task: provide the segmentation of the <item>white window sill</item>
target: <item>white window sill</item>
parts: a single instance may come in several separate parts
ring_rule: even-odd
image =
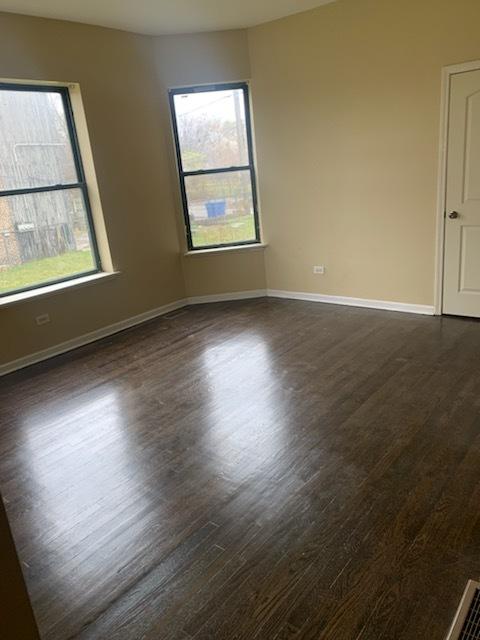
[[[102,272],[77,278],[63,282],[44,286],[34,289],[5,296],[0,298],[0,309],[24,302],[35,300],[45,297],[51,296],[63,291],[75,289],[105,281],[117,277],[121,272]]]
[[[219,254],[235,252],[251,251],[256,250],[264,250],[268,245],[261,243],[254,243],[256,244],[251,244],[235,246],[221,247],[206,249],[190,250],[184,253],[184,255],[189,257],[215,254]]]

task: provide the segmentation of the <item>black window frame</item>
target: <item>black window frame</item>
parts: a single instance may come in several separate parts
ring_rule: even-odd
[[[5,197],[66,190],[79,189],[82,193],[88,226],[90,246],[95,265],[94,269],[34,284],[0,293],[0,298],[11,296],[22,293],[96,274],[101,272],[101,264],[88,190],[74,117],[69,88],[65,86],[37,84],[26,84],[10,82],[0,82],[0,90],[31,92],[57,93],[61,96],[77,177],[77,182],[36,187],[31,187],[15,189],[0,190],[0,198]]]
[[[176,157],[187,242],[188,250],[195,251],[261,244],[261,236],[258,206],[257,184],[255,167],[250,102],[249,84],[245,82],[231,82],[229,83],[219,83],[204,85],[199,85],[169,89],[169,98],[170,110],[174,139]],[[188,171],[184,171],[182,162],[181,151],[174,99],[175,95],[182,95],[190,93],[199,93],[221,91],[227,90],[242,90],[244,103],[248,161],[247,165]],[[249,171],[251,187],[255,234],[255,239],[251,240],[226,243],[195,246],[193,244],[185,182],[185,178],[191,176],[223,174],[238,171]]]

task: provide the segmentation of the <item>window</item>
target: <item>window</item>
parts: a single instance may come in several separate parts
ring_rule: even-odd
[[[249,103],[248,86],[244,83],[227,84],[176,89],[170,91],[170,100],[188,244],[190,250],[260,243]]]
[[[0,87],[0,297],[98,272],[99,261],[85,179],[74,124],[68,87],[9,84],[2,83]]]

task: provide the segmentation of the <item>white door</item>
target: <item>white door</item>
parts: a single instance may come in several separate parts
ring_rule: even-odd
[[[444,275],[443,313],[456,315],[480,317],[480,70],[456,74],[451,77],[447,163]]]

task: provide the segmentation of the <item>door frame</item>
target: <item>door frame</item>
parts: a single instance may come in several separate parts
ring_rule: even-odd
[[[480,60],[446,66],[442,68],[441,114],[440,121],[439,154],[438,184],[437,191],[436,236],[434,301],[435,315],[443,315],[443,290],[444,268],[445,228],[446,202],[447,174],[447,163],[450,105],[450,97],[451,79],[453,75],[472,71],[480,70]]]

